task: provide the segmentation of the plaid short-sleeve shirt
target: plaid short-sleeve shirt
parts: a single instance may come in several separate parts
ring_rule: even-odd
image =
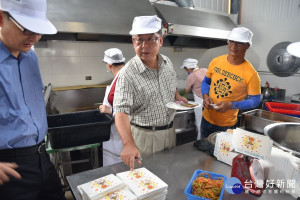
[[[176,73],[170,60],[165,55],[158,54],[158,71],[147,67],[138,56],[133,57],[120,72],[115,92],[114,101],[114,113],[122,112],[123,113],[129,114],[130,122],[142,126],[161,126],[169,124],[174,118],[175,110],[167,108],[166,105],[169,102],[175,101],[176,83]]]

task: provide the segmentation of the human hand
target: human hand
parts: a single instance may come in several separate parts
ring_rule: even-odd
[[[178,91],[176,91],[175,98],[176,101],[183,101],[184,103],[188,103],[188,100],[184,97],[180,95]]]
[[[3,185],[4,183],[9,181],[10,179],[9,175],[14,177],[18,179],[21,179],[21,175],[14,169],[18,168],[17,164],[14,163],[0,162],[0,185]]]
[[[134,169],[135,159],[139,165],[143,163],[141,161],[141,157],[140,153],[134,144],[135,143],[124,144],[122,151],[121,152],[121,157],[124,163],[130,167],[130,170],[132,170]]]
[[[112,108],[108,106],[104,105],[100,105],[99,108],[99,109],[101,113],[112,114]]]
[[[232,106],[231,102],[228,102],[223,101],[219,102],[213,106],[216,111],[224,113],[222,112],[226,112],[226,111],[231,109],[232,107]]]
[[[176,101],[183,101],[184,103],[188,103],[188,101],[185,97],[181,96],[177,98]]]
[[[212,109],[214,107],[212,106],[213,102],[212,99],[206,94],[204,94],[203,97],[203,106],[208,109]]]

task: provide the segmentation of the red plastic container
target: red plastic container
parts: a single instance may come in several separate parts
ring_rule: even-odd
[[[290,116],[299,117],[300,119],[300,103],[299,105],[295,104],[282,103],[274,102],[265,102],[266,109],[272,112],[283,114],[290,115]]]

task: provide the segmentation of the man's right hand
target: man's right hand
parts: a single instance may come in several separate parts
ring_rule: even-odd
[[[9,175],[14,177],[18,179],[21,179],[21,175],[14,169],[18,168],[17,164],[14,163],[0,162],[0,185],[3,185],[4,183],[9,181],[10,180]]]
[[[140,153],[134,144],[135,143],[126,143],[128,144],[124,144],[121,154],[121,157],[124,163],[130,167],[130,170],[133,170],[134,168],[135,161],[137,158],[137,162],[139,165],[142,164],[140,157]]]
[[[203,97],[203,103],[204,107],[208,109],[212,109],[214,107],[212,106],[213,102],[212,99],[206,94],[204,94]]]
[[[112,108],[105,105],[101,105],[100,104],[99,109],[101,113],[112,114]]]

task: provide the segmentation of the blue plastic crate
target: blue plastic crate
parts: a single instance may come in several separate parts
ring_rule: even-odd
[[[200,173],[205,172],[211,175],[212,179],[219,179],[217,178],[222,177],[224,181],[223,185],[219,198],[219,200],[222,200],[223,198],[225,186],[225,181],[226,183],[227,177],[225,175],[214,173],[208,171],[200,170],[196,170],[193,175],[184,191],[185,195],[187,196],[187,200],[209,200],[206,198],[200,197],[192,194],[192,186],[193,180],[195,180]],[[209,178],[207,175],[204,175],[204,177]]]

